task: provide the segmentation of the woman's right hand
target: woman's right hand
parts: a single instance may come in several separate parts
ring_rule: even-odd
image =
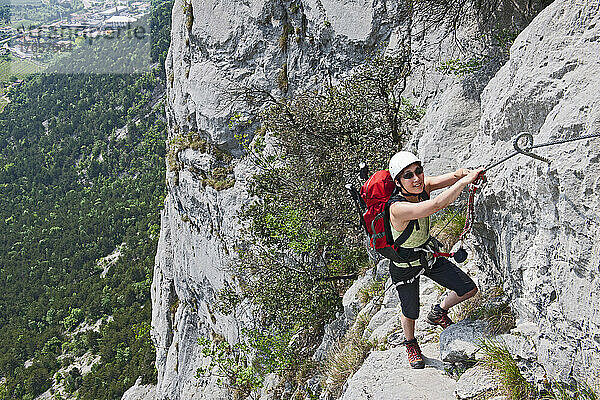
[[[470,170],[469,174],[462,178],[461,179],[462,182],[466,185],[473,183],[484,170],[483,166],[473,170]]]

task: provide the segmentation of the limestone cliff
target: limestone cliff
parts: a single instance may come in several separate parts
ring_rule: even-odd
[[[520,155],[489,171],[489,180],[477,202],[476,251],[482,258],[479,277],[484,286],[501,286],[512,298],[512,305],[522,323],[533,322],[539,330],[531,334],[536,343],[538,358],[550,377],[567,381],[571,377],[582,379],[593,376],[600,367],[600,310],[598,301],[600,262],[599,184],[600,180],[599,138],[538,149],[538,153],[553,161],[549,164]],[[562,1],[551,4],[518,36],[511,48],[510,58],[484,89],[480,105],[468,99],[457,85],[434,100],[424,119],[424,133],[419,142],[419,153],[439,167],[450,165],[489,165],[513,151],[513,138],[521,132],[531,132],[536,144],[600,132],[600,54],[599,1]]]
[[[229,394],[213,382],[195,379],[195,371],[204,362],[196,341],[200,335],[235,342],[245,319],[243,307],[231,316],[220,315],[214,308],[216,294],[227,285],[234,286],[226,269],[234,253],[239,227],[236,215],[248,198],[244,183],[251,172],[244,162],[230,156],[240,156],[240,149],[228,124],[231,116],[237,111],[228,101],[228,90],[242,86],[258,86],[279,95],[291,94],[299,87],[318,85],[326,79],[334,79],[363,61],[369,50],[390,37],[403,19],[402,3],[369,1],[349,2],[326,1],[287,2],[275,0],[241,1],[178,1],[174,3],[171,44],[166,66],[169,84],[167,112],[172,159],[167,176],[169,192],[164,209],[152,289],[153,303],[153,336],[157,350],[158,383],[156,397],[162,399],[230,398]],[[207,179],[216,166],[225,170],[229,184],[224,188]],[[194,140],[197,145],[195,150],[186,145],[177,150],[176,141]]]
[[[439,32],[418,36],[402,2],[390,1],[309,0],[299,1],[177,0],[174,6],[172,40],[167,62],[169,137],[173,159],[166,178],[169,190],[164,209],[152,289],[153,307],[153,336],[157,349],[157,399],[228,399],[231,395],[213,381],[194,378],[196,370],[205,361],[195,340],[203,335],[235,342],[249,316],[243,306],[230,316],[221,315],[213,305],[220,289],[235,285],[227,271],[239,234],[238,210],[249,200],[245,184],[252,172],[246,163],[227,123],[236,110],[226,95],[231,89],[243,85],[257,85],[278,95],[292,95],[295,91],[338,78],[363,61],[370,50],[386,42],[391,49],[412,38],[413,74],[406,93],[428,109],[415,134],[414,145],[432,173],[467,164],[488,164],[512,150],[512,135],[529,130],[539,142],[597,131],[600,117],[600,46],[599,1],[564,1],[551,4],[519,35],[511,49],[510,59],[488,84],[491,73],[478,80],[485,88],[480,98],[463,79],[445,76],[435,69],[441,60],[457,56],[458,49]],[[489,181],[477,203],[476,249],[480,259],[479,282],[487,287],[502,285],[511,296],[521,322],[533,321],[539,329],[533,333],[539,361],[553,377],[588,376],[591,368],[600,368],[599,245],[600,236],[598,143],[591,140],[542,150],[554,160],[547,172],[545,164],[520,156],[489,173]],[[398,317],[388,310],[374,329]],[[373,363],[384,363],[393,353],[373,356]],[[182,140],[195,141],[195,145],[176,147]],[[210,175],[218,167],[225,176]],[[355,381],[348,388],[361,388]],[[356,374],[363,381],[368,374]],[[392,310],[397,303],[387,302]]]
[[[572,376],[582,378],[591,376],[600,369],[600,167],[600,139],[590,139],[536,150],[552,161],[550,166],[522,155],[490,173],[490,184],[482,194],[479,217],[482,222],[475,232],[481,239],[480,252],[489,255],[489,263],[483,267],[489,282],[497,282],[512,294],[514,306],[520,318],[534,322],[540,329],[536,338],[538,357],[550,376],[565,380]],[[511,49],[511,58],[489,84],[482,96],[480,131],[471,148],[472,161],[486,162],[496,160],[505,153],[512,135],[524,131],[532,133],[537,143],[576,137],[600,132],[600,3],[596,1],[557,1],[535,19],[517,39]]]

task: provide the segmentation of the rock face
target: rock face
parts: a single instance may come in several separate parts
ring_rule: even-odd
[[[197,339],[202,336],[237,342],[241,327],[248,322],[248,311],[241,307],[232,315],[224,316],[214,307],[219,290],[236,287],[227,269],[232,260],[240,228],[236,215],[243,205],[249,201],[245,182],[252,170],[237,158],[242,152],[229,125],[230,118],[238,109],[229,102],[231,89],[255,86],[279,95],[291,94],[298,89],[321,84],[327,79],[334,80],[363,61],[374,47],[394,34],[397,41],[405,14],[402,2],[358,1],[303,1],[255,0],[248,2],[233,0],[177,0],[173,6],[171,44],[166,63],[168,85],[166,110],[169,126],[169,140],[174,142],[190,136],[204,143],[203,150],[182,149],[174,154],[167,174],[168,194],[162,214],[161,232],[157,254],[152,289],[153,306],[152,333],[157,350],[158,381],[156,399],[228,399],[232,395],[216,384],[215,380],[195,378],[197,368],[207,361],[201,354]],[[207,146],[234,158],[223,168],[232,168],[233,186],[222,190],[213,189],[204,179],[218,164],[214,152],[206,151]]]
[[[373,47],[387,39],[404,18],[403,2],[355,1],[309,1],[295,2],[271,0],[255,0],[248,2],[233,0],[213,0],[209,1],[177,0],[174,5],[170,53],[166,62],[167,74],[171,76],[168,111],[172,128],[177,125],[184,132],[189,130],[205,132],[211,141],[239,154],[238,145],[227,125],[233,110],[227,95],[228,90],[240,86],[255,86],[281,93],[291,93],[299,87],[322,84],[327,79],[333,79],[362,62]]]
[[[482,239],[480,251],[489,255],[488,282],[502,282],[505,290],[512,294],[514,307],[520,318],[532,321],[540,327],[537,342],[538,358],[552,377],[564,380],[571,376],[584,378],[600,368],[600,253],[598,243],[600,239],[600,139],[591,139],[533,150],[553,160],[550,165],[521,155],[489,172],[490,184],[485,188],[478,205],[480,225],[475,230]],[[554,3],[541,13],[517,39],[511,49],[510,60],[487,86],[482,96],[481,132],[474,140],[472,159],[484,164],[498,159],[510,149],[512,136],[523,131],[532,132],[536,144],[600,132],[600,1],[563,1]]]
[[[156,387],[153,385],[141,385],[141,379],[138,379],[133,386],[126,391],[123,395],[122,400],[147,400],[155,398],[155,391]]]
[[[440,334],[440,355],[442,360],[450,363],[454,363],[478,359],[477,352],[479,348],[479,344],[480,340],[488,336],[486,332],[487,324],[482,321],[472,321],[467,319],[450,326]]]
[[[487,172],[488,182],[477,202],[475,236],[479,242],[476,253],[482,258],[480,279],[486,287],[500,286],[513,297],[511,305],[522,322],[531,322],[539,327],[534,333],[538,358],[552,378],[565,380],[572,376],[583,379],[600,366],[599,246],[600,232],[600,169],[598,149],[600,139],[591,139],[533,150],[553,161],[549,164],[520,155]],[[419,141],[419,152],[437,168],[445,165],[489,165],[513,151],[513,137],[520,132],[531,132],[535,144],[596,133],[600,124],[600,2],[561,1],[552,3],[519,35],[511,48],[510,58],[482,92],[480,109],[456,88],[447,90],[432,103],[424,120],[426,127],[443,126],[460,123],[461,136],[449,135],[445,137],[426,129]],[[457,142],[461,150],[456,154]]]
[[[449,377],[440,373],[436,368],[443,369],[443,365],[437,358],[439,354],[439,348],[434,345],[426,345],[421,347],[426,360],[426,368],[422,370],[415,370],[410,367],[403,346],[397,347],[384,351],[372,351],[359,371],[351,378],[341,400],[365,400],[369,399],[394,400],[398,399],[417,400],[452,400],[456,398],[454,394],[456,382]]]
[[[257,85],[273,93],[290,95],[298,90],[339,78],[364,60],[371,49],[387,39],[393,49],[412,32],[402,1],[295,1],[177,0],[174,4],[172,42],[167,62],[168,92],[167,112],[170,141],[193,132],[223,153],[235,156],[229,163],[236,184],[221,191],[207,185],[202,177],[215,167],[215,155],[201,150],[185,149],[175,154],[178,164],[167,173],[169,191],[164,208],[152,289],[153,307],[153,338],[157,348],[158,382],[155,399],[229,399],[232,395],[209,378],[196,379],[196,369],[206,363],[196,339],[205,336],[235,342],[250,317],[247,309],[239,306],[233,315],[222,315],[214,305],[220,289],[236,287],[227,269],[232,259],[241,227],[235,215],[249,199],[245,184],[252,171],[248,165],[236,158],[242,154],[227,123],[237,108],[228,101],[228,92],[235,87]],[[589,371],[600,368],[600,218],[600,175],[598,138],[536,150],[553,159],[549,169],[539,161],[520,156],[489,172],[489,181],[477,203],[476,246],[483,272],[478,278],[487,287],[501,285],[514,300],[512,305],[521,321],[534,323],[539,329],[533,332],[538,358],[553,378],[586,377]],[[457,77],[446,78],[434,69],[438,61],[431,54],[454,56],[452,46],[429,47],[435,37],[415,38],[413,54],[422,56],[407,87],[419,104],[430,104],[417,133],[416,148],[431,173],[465,165],[487,164],[512,151],[512,135],[522,131],[533,132],[536,143],[596,132],[600,126],[600,1],[567,0],[549,5],[515,41],[509,61],[487,85],[479,100],[467,92]],[[355,375],[343,397],[349,399],[369,385],[371,398],[385,398],[373,376],[390,385],[413,385],[407,381],[392,381],[389,370],[381,367],[392,358],[405,359],[397,348],[375,353]],[[397,298],[389,293],[383,298],[385,310],[373,320],[372,330],[379,339],[397,327]],[[343,321],[331,330],[348,328],[347,321]]]
[[[158,385],[156,389],[157,399],[227,399],[227,393],[211,381],[205,383],[208,392],[197,390],[201,382],[195,378],[197,368],[204,365],[197,339],[202,336],[214,338],[219,335],[233,342],[237,340],[240,325],[245,319],[244,315],[223,316],[213,309],[216,293],[228,284],[228,276],[225,270],[227,259],[227,245],[210,233],[217,229],[233,229],[235,208],[235,187],[229,190],[231,197],[223,199],[214,191],[201,191],[203,196],[197,198],[198,186],[186,172],[182,171],[180,175],[180,186],[172,189],[165,203],[152,288],[153,304],[152,332],[157,352]],[[215,206],[223,206],[216,213]]]
[[[490,392],[498,389],[500,385],[495,379],[493,374],[484,367],[477,365],[463,373],[460,377],[456,385],[455,393],[457,398],[461,400],[476,398],[487,392]]]

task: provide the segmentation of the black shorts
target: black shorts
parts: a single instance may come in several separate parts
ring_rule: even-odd
[[[423,273],[437,283],[447,288],[456,292],[458,296],[462,296],[475,288],[476,286],[472,279],[456,265],[444,257],[438,257],[430,269],[426,269]],[[412,282],[396,286],[399,296],[403,315],[408,318],[417,319],[419,315],[420,302],[419,299],[419,279],[418,277]],[[391,261],[389,269],[393,284],[410,280],[416,276],[422,268],[420,267],[401,268],[396,266]]]

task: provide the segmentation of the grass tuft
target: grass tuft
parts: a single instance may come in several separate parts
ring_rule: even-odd
[[[213,169],[209,175],[202,180],[203,186],[210,186],[218,191],[227,189],[233,187],[235,183],[235,179],[233,177],[233,169],[232,165],[227,167],[218,167]]]
[[[193,150],[208,153],[214,156],[216,161],[222,163],[228,163],[232,161],[233,157],[228,153],[220,149],[215,145],[210,143],[198,133],[193,131],[183,135],[177,135],[168,142],[168,150],[166,155],[167,163],[169,171],[178,171],[183,169],[183,165],[179,158],[179,153],[184,150],[189,148]]]
[[[598,400],[600,399],[600,395],[598,393],[598,389],[591,386],[586,382],[580,382],[576,381],[573,385],[567,385],[560,382],[552,382],[551,387],[551,392],[541,397],[542,400]]]
[[[547,389],[540,392],[530,383],[526,381],[522,375],[514,358],[512,357],[505,344],[491,339],[485,339],[480,342],[480,347],[484,356],[483,359],[483,365],[493,371],[496,375],[502,387],[504,394],[511,400],[527,400],[531,399],[548,400],[600,400],[598,389],[591,386],[586,382],[582,382],[576,381],[571,385],[555,381],[551,383]]]
[[[287,63],[282,63],[282,67],[278,73],[277,78],[277,83],[278,87],[283,93],[287,93],[289,85],[288,78],[288,70]]]
[[[488,332],[493,335],[504,333],[515,327],[516,324],[514,315],[507,300],[502,299],[503,293],[501,288],[496,288],[482,295],[480,291],[476,295],[453,308],[452,318],[457,321],[468,318],[478,320],[485,320],[488,324]]]
[[[525,379],[522,375],[514,358],[512,357],[505,344],[489,339],[485,339],[480,342],[481,349],[484,355],[483,362],[485,366],[496,373],[501,384],[504,392],[511,400],[521,400],[534,399],[536,394],[535,388],[529,383]]]
[[[287,52],[288,48],[289,35],[294,32],[294,30],[292,26],[288,23],[283,26],[282,33],[280,37],[279,38],[279,45],[280,49],[283,53]]]
[[[192,4],[191,2],[186,1],[183,6],[183,10],[185,15],[186,15],[186,26],[188,31],[191,31],[193,26],[194,20],[194,16]]]
[[[374,280],[364,287],[360,289],[357,295],[359,300],[362,304],[366,304],[375,297],[382,294],[384,289],[385,280]]]
[[[325,383],[329,392],[334,398],[338,398],[341,393],[342,388],[347,379],[353,375],[360,367],[363,363],[366,357],[374,346],[371,342],[363,338],[363,333],[370,320],[370,315],[367,314],[362,316],[346,334],[335,347],[328,357],[325,367]]]

